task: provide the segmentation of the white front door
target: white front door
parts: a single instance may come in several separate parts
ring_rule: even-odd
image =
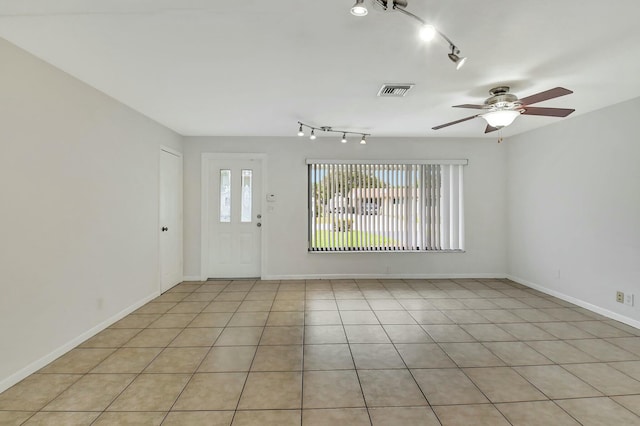
[[[261,227],[262,223],[261,200],[261,190],[262,161],[258,158],[246,159],[208,159],[208,192],[208,236],[209,245],[207,278],[236,278],[259,277],[261,270]]]
[[[167,151],[163,149],[160,153],[160,205],[159,218],[160,270],[161,292],[165,291],[182,281],[183,276],[182,253],[182,157],[177,153]]]

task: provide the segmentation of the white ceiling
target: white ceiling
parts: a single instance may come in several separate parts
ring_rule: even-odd
[[[640,96],[640,2],[636,0],[526,0],[410,0],[407,9],[435,25],[457,44],[470,61],[458,72],[447,57],[448,45],[439,38],[427,45],[417,39],[417,23],[397,12],[383,12],[370,6],[368,17],[356,18],[348,12],[354,0],[52,0],[0,0],[0,36],[183,135],[239,135],[294,136],[298,119],[317,126],[327,125],[382,136],[475,137],[483,135],[485,124],[480,118],[434,132],[430,127],[477,113],[450,106],[463,103],[481,103],[492,86],[507,84],[520,98],[561,85],[576,93],[535,105],[577,109],[571,117]],[[523,116],[502,132],[508,136],[563,120],[558,118]],[[416,83],[406,98],[379,98],[375,96],[382,83]]]

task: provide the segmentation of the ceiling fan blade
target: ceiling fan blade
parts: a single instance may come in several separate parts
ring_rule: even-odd
[[[535,115],[540,116],[561,117],[565,117],[575,111],[575,109],[555,108],[528,107],[525,107],[524,112],[521,113],[524,115]]]
[[[432,128],[432,130],[438,130],[442,128],[450,126],[456,124],[473,119],[477,117],[478,117],[478,115],[474,115],[474,116],[467,117],[459,120],[440,125]]]
[[[558,87],[542,92],[520,99],[520,102],[524,105],[529,105],[548,100],[573,93],[573,91],[561,87]]]
[[[490,126],[491,125],[487,125],[487,126],[484,133],[488,133],[499,130],[498,128]]]
[[[458,108],[462,108],[477,109],[483,109],[486,107],[483,105],[467,104],[464,104],[460,105],[456,105],[452,107]]]

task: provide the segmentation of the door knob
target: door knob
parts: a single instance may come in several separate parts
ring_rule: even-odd
[[[261,214],[258,214],[257,217],[257,219],[261,219],[262,215],[261,217]]]
[[[168,231],[168,227],[163,227],[161,228],[162,232]]]
[[[257,227],[261,227],[261,223],[259,221],[256,225]]]

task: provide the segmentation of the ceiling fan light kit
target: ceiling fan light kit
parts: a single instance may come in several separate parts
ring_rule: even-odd
[[[408,5],[408,0],[371,0],[374,4],[386,12],[391,5],[391,10],[399,12],[417,21],[421,24],[419,33],[419,37],[424,41],[432,41],[437,34],[444,39],[448,44],[451,51],[448,55],[449,59],[456,65],[458,71],[466,62],[468,58],[460,56],[460,49],[452,42],[450,38],[440,31],[434,26],[428,23],[423,19],[405,9]],[[351,14],[358,17],[362,17],[368,15],[368,10],[363,0],[357,0],[351,9]]]
[[[509,125],[520,115],[520,111],[516,110],[496,110],[481,115],[487,122],[489,126],[500,129]]]

